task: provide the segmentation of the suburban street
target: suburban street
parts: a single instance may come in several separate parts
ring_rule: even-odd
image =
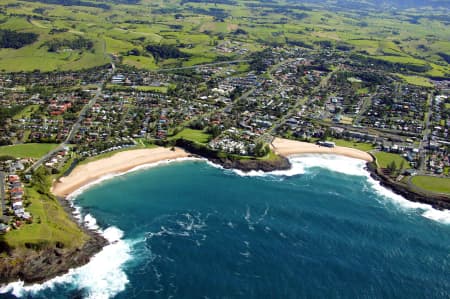
[[[5,195],[5,178],[6,176],[4,172],[0,172],[0,198],[1,202],[2,212],[0,216],[0,218],[4,218],[4,215],[3,215],[6,210]]]

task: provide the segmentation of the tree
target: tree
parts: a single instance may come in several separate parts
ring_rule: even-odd
[[[0,30],[0,48],[10,48],[17,49],[21,48],[26,45],[34,43],[37,39],[39,35],[29,32],[18,32],[10,30]]]
[[[255,156],[260,157],[262,157],[268,154],[269,150],[270,150],[268,145],[261,141],[258,141],[255,145],[254,152]]]
[[[213,137],[214,138],[215,138],[220,135],[221,131],[222,130],[218,127],[220,126],[215,125],[213,126],[208,127],[207,132],[208,133],[212,135]]]
[[[393,161],[388,165],[388,170],[392,173],[394,173],[396,171],[397,167],[396,163],[397,162]]]

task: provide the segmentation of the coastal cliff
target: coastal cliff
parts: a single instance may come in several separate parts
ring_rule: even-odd
[[[380,182],[381,186],[382,186],[393,191],[393,192],[402,196],[406,199],[415,202],[427,204],[431,205],[433,208],[441,210],[446,209],[450,209],[450,198],[449,196],[427,193],[429,194],[423,194],[412,190],[406,185],[395,181],[385,175],[378,169],[374,163],[367,163],[367,168],[372,178]]]
[[[240,170],[244,172],[255,171],[260,171],[269,172],[279,170],[287,170],[291,168],[291,164],[287,158],[278,155],[276,159],[267,160],[249,159],[236,159],[236,160],[228,158],[207,158],[212,162],[220,165],[226,169],[235,169]]]
[[[223,155],[216,151],[210,149],[204,146],[199,145],[194,142],[182,139],[177,139],[176,145],[191,153],[207,159],[213,163],[220,165],[226,169],[237,169],[245,172],[254,171],[260,171],[269,172],[279,170],[287,170],[291,168],[291,163],[286,157],[278,155],[274,155],[269,158],[254,158],[240,157],[232,155]]]
[[[0,265],[0,284],[5,284],[20,280],[25,282],[25,284],[41,283],[58,276],[67,273],[70,269],[79,267],[87,264],[94,255],[102,250],[102,248],[108,244],[108,241],[96,232],[80,226],[89,239],[81,246],[74,248],[65,248],[63,244],[58,243],[54,246],[46,246],[42,248],[38,248],[34,247],[17,249],[11,248],[6,244],[0,240],[0,248],[3,254]],[[68,202],[64,198],[59,198],[60,203],[68,214],[72,216],[73,208],[69,206]],[[76,224],[78,222],[72,217],[72,219]]]
[[[90,238],[82,247],[68,250],[61,248],[47,248],[40,250],[30,249],[12,250],[6,258],[2,258],[2,263],[0,263],[0,283],[4,284],[20,280],[25,282],[26,284],[41,283],[57,276],[67,273],[70,269],[79,267],[89,262],[92,256],[99,252],[107,243],[99,234],[91,234]]]

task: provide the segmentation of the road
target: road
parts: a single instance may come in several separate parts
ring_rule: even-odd
[[[0,219],[6,220],[8,218],[4,217],[5,210],[6,212],[5,194],[5,178],[6,176],[4,172],[0,172],[0,198],[1,202],[2,212],[0,215]]]
[[[85,117],[87,111],[94,105],[101,94],[101,87],[99,87],[97,91],[95,96],[83,107],[76,122],[74,123],[65,140],[61,143],[55,148],[42,157],[27,169],[26,168],[25,173],[29,172],[38,168],[46,161],[52,157],[56,153],[64,149],[71,141],[75,135],[78,131]]]
[[[429,140],[429,136],[431,131],[430,126],[430,121],[432,116],[433,110],[432,101],[433,103],[433,95],[429,93],[428,104],[428,110],[426,114],[425,115],[424,123],[423,136],[420,142],[419,148],[420,156],[420,164],[418,168],[420,172],[424,172],[426,163],[426,152],[425,147],[427,144]]]
[[[97,90],[94,96],[82,109],[79,114],[78,120],[74,123],[65,140],[61,143],[54,149],[50,151],[42,157],[27,169],[26,168],[25,173],[35,170],[40,167],[43,163],[49,159],[56,153],[64,149],[72,140],[75,135],[78,131],[81,125],[85,118],[86,113],[87,113],[101,96],[102,94],[102,87],[105,82],[101,82],[98,86]],[[112,64],[112,71],[110,75],[105,79],[106,83],[114,73],[115,69],[114,63],[110,63]]]

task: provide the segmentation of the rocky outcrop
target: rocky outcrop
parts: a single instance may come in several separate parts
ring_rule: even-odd
[[[408,186],[402,183],[394,181],[377,169],[374,163],[368,163],[367,168],[370,173],[371,177],[380,182],[382,186],[391,190],[395,193],[401,195],[406,199],[412,201],[431,205],[433,208],[441,210],[446,209],[450,209],[450,197],[448,196],[430,193],[420,193],[410,189]]]
[[[79,267],[89,262],[92,256],[99,252],[108,242],[98,234],[91,234],[89,240],[80,248],[75,248],[70,250],[58,248],[59,247],[40,249],[42,250],[28,249],[12,250],[7,257],[2,258],[0,265],[0,283],[3,284],[20,280],[27,284],[36,283],[40,283],[60,275],[67,273],[69,269]]]
[[[88,237],[88,239],[81,247],[71,248],[64,248],[64,245],[57,242],[54,246],[42,246],[42,248],[37,247],[14,249],[10,248],[4,243],[2,249],[4,255],[0,261],[0,284],[5,284],[19,280],[23,281],[27,284],[40,283],[61,275],[67,273],[70,269],[79,267],[87,264],[94,255],[102,250],[102,248],[108,244],[108,241],[96,232],[80,226]],[[73,209],[65,199],[59,198],[59,202],[71,217],[73,214]],[[71,219],[78,224],[77,219]]]
[[[268,172],[278,170],[287,170],[291,168],[291,164],[287,158],[281,156],[277,156],[270,159],[246,158],[230,155],[223,154],[217,151],[207,148],[206,146],[200,145],[194,142],[182,139],[178,139],[175,144],[191,153],[206,159],[227,169],[237,169],[245,172],[254,171],[261,171]]]
[[[277,170],[287,170],[291,168],[291,165],[288,159],[284,157],[279,156],[275,159],[268,160],[248,159],[240,159],[234,160],[226,158],[209,158],[210,161],[216,164],[218,164],[227,169],[237,169],[245,172],[254,171],[260,171],[269,172]]]

